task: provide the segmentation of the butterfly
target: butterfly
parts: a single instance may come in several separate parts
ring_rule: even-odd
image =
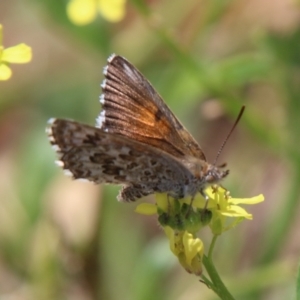
[[[76,179],[85,179],[96,183],[117,184],[122,186],[118,196],[119,201],[134,201],[144,196],[156,193],[165,193],[177,199],[190,196],[194,197],[198,192],[205,196],[204,189],[208,186],[219,182],[228,175],[229,171],[208,162],[200,146],[191,135],[178,120],[144,76],[130,63],[123,57],[113,54],[108,59],[107,65],[103,71],[105,78],[102,84],[102,94],[100,98],[102,110],[96,121],[96,127],[65,119],[50,119],[46,132],[53,147],[59,157],[57,164],[64,169],[65,173]]]

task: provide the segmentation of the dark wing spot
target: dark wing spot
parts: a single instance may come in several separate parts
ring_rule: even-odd
[[[132,162],[127,165],[127,169],[130,170],[134,168],[138,167],[138,164],[134,162]]]
[[[122,168],[109,164],[111,165],[103,165],[103,173],[107,174],[108,175],[119,175],[120,171],[122,171]]]
[[[155,120],[157,121],[161,120],[161,119],[163,115],[162,111],[158,109],[155,114]]]
[[[153,159],[150,159],[150,163],[152,167],[153,166],[158,163],[157,162],[157,161]]]
[[[107,165],[115,163],[114,162],[114,158],[108,155],[101,153],[96,153],[91,156],[90,157],[90,161],[94,163],[101,164],[107,164]]]
[[[119,154],[119,158],[120,158],[124,160],[128,160],[129,158],[129,156],[125,154]]]
[[[116,175],[115,177],[114,175],[114,179],[121,182],[125,182],[126,180],[126,175]]]
[[[81,178],[85,178],[92,177],[90,176],[91,172],[87,170],[84,171],[79,169],[74,170],[76,169],[72,170],[73,176],[76,179]]]
[[[95,153],[94,155],[90,156],[90,161],[94,163],[102,163],[103,161],[103,156],[100,154]]]
[[[100,140],[98,135],[90,135],[88,133],[83,141],[83,143],[91,145],[96,146],[98,141]]]

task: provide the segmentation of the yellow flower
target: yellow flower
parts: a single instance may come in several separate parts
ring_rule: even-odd
[[[142,203],[137,206],[135,210],[139,214],[152,215],[157,214],[159,222],[169,239],[171,252],[178,257],[180,263],[188,272],[196,275],[200,275],[202,271],[202,259],[204,251],[204,247],[202,241],[195,236],[203,226],[209,225],[214,235],[219,235],[223,232],[232,228],[245,219],[252,219],[252,215],[237,204],[255,204],[265,200],[262,195],[247,199],[231,198],[228,191],[220,187],[213,186],[206,189],[204,193],[208,196],[209,200],[205,200],[201,194],[197,195],[191,203],[191,197],[178,200],[172,198],[165,194],[156,194],[156,204],[146,203]],[[236,219],[227,225],[228,217]]]
[[[18,63],[20,64],[29,62],[32,58],[32,54],[31,47],[30,47],[23,43],[15,46],[4,49],[4,46],[2,45],[3,33],[3,28],[1,24],[0,25],[0,80],[7,80],[12,76],[12,72],[9,66],[10,63]]]
[[[123,19],[125,12],[125,4],[126,0],[70,0],[67,6],[67,14],[70,20],[75,24],[80,26],[88,24],[94,21],[96,17],[98,12],[106,19],[111,22],[117,22]]]
[[[167,226],[163,227],[165,232],[169,239],[170,248],[174,255],[177,256],[180,263],[188,273],[194,274],[198,276],[202,274],[202,260],[204,249],[203,242],[199,238],[195,238],[192,234],[186,231],[182,231],[174,230],[171,227]]]
[[[206,189],[205,192],[209,199],[207,205],[207,210],[212,211],[212,218],[209,225],[214,235],[219,235],[223,232],[228,230],[234,227],[239,223],[245,219],[252,220],[253,218],[252,214],[250,214],[244,209],[237,204],[248,204],[248,205],[260,203],[265,200],[262,194],[251,198],[232,198],[227,190],[221,187],[214,186]],[[194,207],[199,207],[203,208],[206,200],[200,195],[194,199],[193,204]],[[229,225],[228,222],[228,217],[235,218]]]

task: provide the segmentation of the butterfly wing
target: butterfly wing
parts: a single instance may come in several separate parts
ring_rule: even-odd
[[[140,196],[157,192],[171,192],[179,197],[182,196],[184,185],[191,182],[192,175],[188,169],[178,160],[170,155],[154,147],[115,134],[107,133],[97,128],[93,127],[69,120],[59,119],[51,119],[47,132],[51,143],[59,155],[60,159],[57,163],[64,169],[67,175],[71,175],[76,179],[85,179],[98,183],[107,183],[122,184],[128,187],[135,186],[138,190],[136,194]]]
[[[179,158],[186,156],[192,156],[206,161],[205,155],[198,144],[173,114],[156,91],[143,75],[131,64],[125,59],[116,55],[112,55],[108,60],[108,64],[104,69],[105,79],[102,84],[103,93],[100,98],[102,106],[102,110],[97,120],[96,126],[106,132],[119,134],[163,150],[168,153]]]

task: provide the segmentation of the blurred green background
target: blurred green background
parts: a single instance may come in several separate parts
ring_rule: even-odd
[[[300,2],[295,0],[210,1],[134,0],[127,2],[124,20],[113,24],[99,16],[91,24],[80,27],[71,23],[66,14],[67,1],[1,0],[0,5],[0,21],[4,30],[4,46],[8,47],[24,42],[33,48],[33,62],[23,65],[12,65],[13,78],[0,84],[0,299],[73,299],[78,300],[101,299],[110,300],[123,299],[137,300],[164,299],[169,300],[216,299],[213,293],[195,277],[186,273],[169,250],[168,241],[158,226],[155,217],[140,216],[133,212],[136,205],[116,202],[117,187],[103,187],[69,180],[54,164],[55,154],[49,144],[45,132],[46,122],[51,117],[70,118],[93,125],[101,108],[98,99],[103,78],[102,70],[110,53],[116,53],[127,58],[148,78],[174,112],[199,142],[211,162],[244,103],[248,108],[220,158],[220,162],[227,162],[231,172],[223,184],[234,197],[250,197],[263,193],[266,202],[246,209],[254,215],[253,221],[246,221],[220,237],[215,248],[215,264],[230,291],[239,299],[291,299],[295,293],[295,278],[300,252],[300,58]],[[207,248],[211,238],[209,231],[203,231],[200,236]]]

